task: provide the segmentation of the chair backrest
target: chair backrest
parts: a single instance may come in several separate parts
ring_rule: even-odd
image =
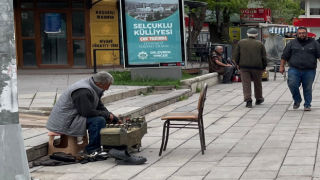
[[[197,108],[200,114],[201,113],[202,113],[204,106],[205,100],[206,100],[207,86],[208,88],[207,83],[205,83],[203,88],[200,93],[198,104],[198,108]]]

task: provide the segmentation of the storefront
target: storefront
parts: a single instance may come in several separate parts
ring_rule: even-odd
[[[98,66],[117,65],[121,65],[120,50],[121,46],[120,43],[119,12],[117,6],[117,0],[92,1],[80,0],[15,0],[15,7],[16,44],[18,65],[19,68],[91,68],[95,59]]]

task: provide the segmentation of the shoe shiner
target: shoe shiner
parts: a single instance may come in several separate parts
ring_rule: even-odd
[[[65,90],[54,106],[45,127],[52,132],[67,135],[69,136],[82,137],[86,134],[88,128],[89,138],[89,144],[85,148],[86,151],[91,160],[96,158],[101,158],[101,141],[100,130],[106,127],[106,123],[122,124],[121,120],[108,111],[101,101],[101,98],[104,92],[109,89],[114,80],[110,73],[102,71],[90,77],[79,81],[73,84]]]

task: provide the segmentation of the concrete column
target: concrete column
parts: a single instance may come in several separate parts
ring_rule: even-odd
[[[15,42],[14,20],[13,9],[13,0],[0,0],[0,180],[30,180],[30,176],[26,152],[23,141],[21,126],[19,123],[18,109],[17,78]]]

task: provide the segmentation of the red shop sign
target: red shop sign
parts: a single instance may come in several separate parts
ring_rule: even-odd
[[[258,8],[250,8],[248,9],[240,9],[240,13],[241,13],[240,18],[242,21],[246,21],[263,22],[268,22],[272,21],[270,19],[271,15],[271,11],[270,9]]]

